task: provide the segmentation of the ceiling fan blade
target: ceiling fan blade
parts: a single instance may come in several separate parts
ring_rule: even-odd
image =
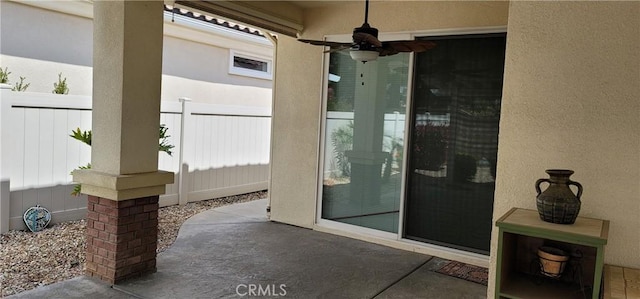
[[[373,35],[368,33],[362,32],[356,32],[354,33],[353,34],[353,38],[354,44],[359,44],[366,43],[370,45],[372,45],[376,47],[382,47],[382,42],[377,38]]]
[[[388,41],[382,42],[382,49],[393,49],[396,53],[401,52],[423,52],[433,48],[437,45],[433,42],[424,40],[406,40],[402,41]]]
[[[399,53],[400,52],[390,47],[380,47],[382,48],[377,48],[377,49],[379,53],[379,57],[394,55]]]
[[[352,43],[333,42],[327,41],[310,40],[304,39],[298,39],[298,41],[305,43],[307,43],[313,45],[321,46],[325,46],[333,48],[347,48],[351,47]]]
[[[433,41],[419,40],[386,41],[382,42],[377,38],[378,34],[378,29],[371,27],[368,23],[368,14],[369,0],[365,0],[365,20],[361,27],[354,28],[352,37],[354,43],[344,43],[314,40],[298,39],[298,41],[314,45],[331,47],[329,50],[324,51],[324,53],[332,53],[351,48],[352,50],[373,51],[379,52],[379,56],[387,56],[396,54],[402,52],[422,52],[431,49],[436,46]]]

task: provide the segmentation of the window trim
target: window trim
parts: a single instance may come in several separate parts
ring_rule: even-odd
[[[250,77],[261,79],[272,80],[273,78],[273,60],[265,56],[253,54],[232,49],[229,49],[229,74]],[[237,57],[263,62],[267,64],[267,72],[262,71],[252,70],[240,67],[234,66],[235,57]]]

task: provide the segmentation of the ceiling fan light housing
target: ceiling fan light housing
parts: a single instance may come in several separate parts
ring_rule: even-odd
[[[379,32],[377,28],[375,28],[371,27],[368,23],[364,23],[361,27],[354,28],[353,33],[364,33],[372,35],[377,38]]]
[[[377,59],[379,55],[379,51],[363,50],[350,50],[350,55],[353,60],[360,61],[362,62],[373,61]]]

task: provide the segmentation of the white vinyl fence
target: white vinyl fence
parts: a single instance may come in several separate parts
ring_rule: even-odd
[[[71,171],[90,162],[90,147],[70,137],[71,131],[77,128],[91,130],[91,97],[60,95],[0,90],[0,233],[12,229],[26,229],[21,215],[30,207],[40,205],[52,212],[52,223],[81,219],[86,216],[86,196],[75,197],[70,195],[73,188]],[[204,104],[181,100],[181,102],[161,102],[161,124],[167,125],[170,143],[174,145],[173,154],[159,153],[159,169],[175,172],[175,182],[167,186],[166,193],[160,197],[160,206],[166,206],[262,190],[267,189],[269,161],[271,114],[270,108]]]

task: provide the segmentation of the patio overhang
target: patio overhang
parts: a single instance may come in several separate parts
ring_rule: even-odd
[[[216,15],[253,26],[259,27],[277,34],[282,34],[296,38],[303,31],[302,18],[302,11],[300,7],[287,1],[270,1],[264,2],[252,1],[176,1],[175,5],[184,7],[194,11]]]

